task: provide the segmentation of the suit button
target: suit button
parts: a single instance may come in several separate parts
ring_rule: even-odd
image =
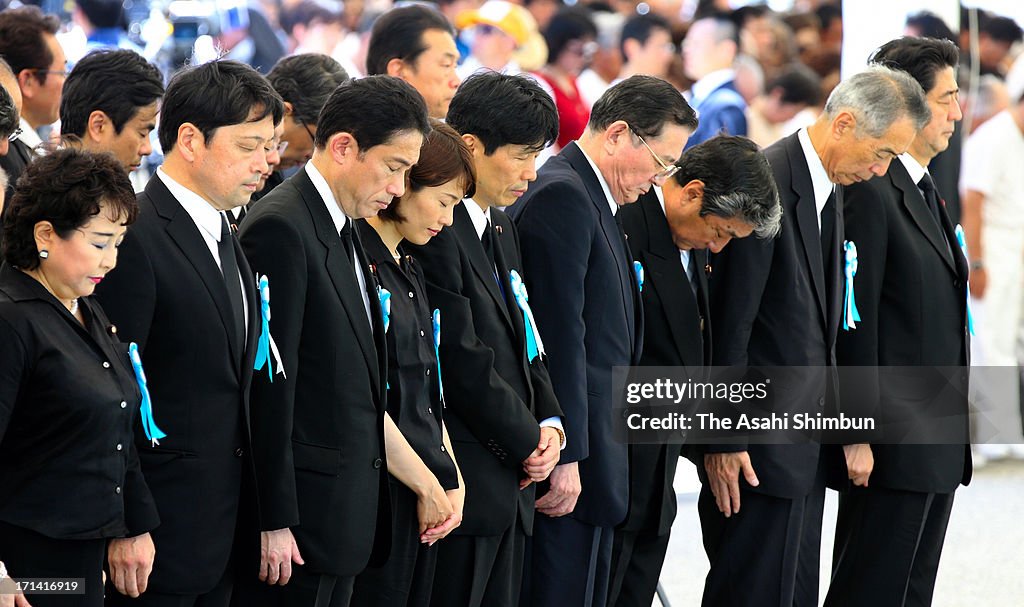
[[[380,469],[382,465],[382,461],[380,458],[376,458],[373,462],[372,466],[373,466],[374,469]]]
[[[116,335],[118,330],[116,326],[114,325],[110,325],[109,330],[112,335]]]
[[[446,449],[444,445],[442,444],[440,447],[440,451],[442,452],[446,452]]]
[[[430,376],[431,372],[432,371],[428,368],[425,373],[426,373],[426,376]]]
[[[824,397],[820,397],[818,403],[820,407],[824,407],[825,403],[825,399]]]
[[[414,293],[410,291],[408,294],[409,299],[410,298],[414,298]]]
[[[432,408],[428,407],[427,412],[429,413],[427,414],[432,414]]]
[[[127,404],[125,401],[123,401],[120,403],[120,407],[123,409],[126,408]]]
[[[419,332],[421,337],[424,337],[425,336],[425,332],[422,330]]]
[[[118,494],[122,493],[121,492],[121,487],[117,486],[115,489],[115,493]]]
[[[102,364],[103,368],[108,369],[110,368],[110,363],[106,361],[105,360]]]
[[[233,454],[237,457],[242,457],[244,454],[244,450],[241,448],[237,448]]]
[[[123,445],[121,444],[117,444],[116,446],[116,450],[118,451],[122,451],[123,447]]]
[[[623,410],[622,415],[622,416],[624,419],[628,418],[629,413],[628,410]]]

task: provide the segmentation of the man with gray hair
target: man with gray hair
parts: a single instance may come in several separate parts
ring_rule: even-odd
[[[892,160],[908,150],[918,131],[931,119],[922,87],[907,74],[882,67],[872,67],[839,84],[828,99],[823,115],[814,123],[764,150],[777,183],[785,219],[777,239],[744,239],[733,243],[713,260],[710,306],[716,313],[712,319],[713,365],[756,366],[833,367],[799,384],[794,400],[798,407],[827,414],[837,412],[838,402],[827,376],[834,375],[836,338],[842,317],[843,186],[885,174]],[[706,445],[699,471],[703,485],[698,505],[704,541],[711,567],[705,586],[704,605],[817,605],[820,538],[826,478],[863,485],[873,466],[865,446],[826,447],[811,440],[802,444]]]

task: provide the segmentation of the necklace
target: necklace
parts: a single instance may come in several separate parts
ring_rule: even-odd
[[[79,307],[79,302],[78,298],[74,298],[71,303],[70,312],[73,316],[77,314]]]

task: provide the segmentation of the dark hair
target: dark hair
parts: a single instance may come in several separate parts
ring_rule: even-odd
[[[951,41],[930,38],[902,37],[888,42],[877,49],[869,59],[869,63],[881,64],[894,69],[905,71],[919,83],[926,94],[934,87],[936,73],[947,67],[957,68],[959,58],[958,48]]]
[[[692,129],[696,129],[698,124],[696,113],[677,90],[670,84],[658,78],[641,75],[635,75],[609,88],[594,105],[591,112],[588,128],[598,131],[604,130],[614,122],[620,120],[624,121],[641,137],[656,137],[660,135],[665,124],[672,123]]]
[[[60,108],[61,132],[83,138],[88,128],[88,118],[91,113],[98,110],[104,112],[112,122],[116,133],[120,133],[125,124],[135,116],[139,109],[157,101],[164,93],[162,76],[159,70],[132,50],[101,50],[90,53],[76,64],[63,85]]]
[[[671,34],[671,26],[667,19],[651,12],[647,14],[636,15],[629,18],[623,25],[620,37],[620,52],[624,61],[627,60],[625,52],[625,41],[632,39],[637,40],[641,45],[645,44],[654,30],[661,29]]]
[[[14,102],[13,98],[4,86],[0,85],[0,137],[7,138],[19,128],[20,121],[20,117]]]
[[[420,55],[428,49],[423,39],[425,31],[438,30],[454,36],[455,30],[445,17],[439,11],[420,5],[410,5],[389,10],[377,19],[372,27],[366,58],[367,73],[371,75],[386,74],[388,62],[396,58],[410,64],[415,63]]]
[[[818,6],[814,12],[818,18],[822,30],[828,29],[834,20],[842,20],[842,11],[840,7],[834,4],[826,3]]]
[[[133,188],[121,164],[111,154],[90,152],[74,148],[63,148],[36,159],[28,165],[18,180],[16,190],[3,213],[3,258],[9,264],[29,271],[40,265],[34,234],[35,224],[48,220],[62,239],[67,239],[74,230],[80,228],[101,212],[101,205],[110,217],[125,217],[125,225],[133,224],[139,211]]]
[[[923,11],[910,16],[906,20],[906,26],[916,29],[921,37],[943,39],[956,43],[958,38],[949,27],[940,17],[933,13],[928,11]]]
[[[23,6],[16,9],[10,9],[0,12],[0,54],[10,65],[16,77],[22,70],[42,70],[33,72],[39,83],[45,83],[47,75],[44,70],[49,70],[54,58],[44,39],[44,34],[55,35],[60,26],[60,20],[54,15],[44,15],[37,6]]]
[[[97,28],[124,28],[125,20],[123,5],[123,0],[75,0],[75,3],[93,26]]]
[[[554,64],[571,41],[597,37],[597,29],[589,10],[579,7],[564,7],[552,17],[543,33],[543,36],[548,48],[547,64]]]
[[[419,161],[409,170],[407,193],[415,193],[427,187],[438,187],[458,178],[462,183],[463,197],[471,197],[475,194],[476,171],[472,152],[454,129],[440,120],[431,119],[430,123],[432,130],[425,138],[420,150]],[[404,196],[394,200],[390,205],[377,214],[383,219],[398,222],[406,220],[399,211]]]
[[[769,6],[761,4],[749,5],[740,7],[734,10],[732,14],[732,19],[739,29],[745,27],[748,22],[758,18],[775,16]]]
[[[279,60],[267,75],[267,79],[283,100],[292,104],[294,119],[299,123],[308,125],[315,124],[327,99],[336,88],[349,79],[349,75],[339,63],[329,56],[316,53],[308,53],[285,57]]]
[[[281,27],[287,35],[292,35],[294,26],[300,24],[308,26],[316,21],[325,24],[342,22],[342,12],[337,8],[327,3],[316,0],[303,0],[290,8],[283,8],[280,13],[279,20]]]
[[[502,74],[483,70],[466,79],[458,89],[450,104],[446,120],[458,133],[475,135],[483,143],[485,155],[491,155],[500,147],[507,145],[523,145],[539,151],[558,138],[558,113],[553,101],[532,78]]]
[[[158,129],[159,141],[165,154],[171,151],[176,143],[178,130],[183,123],[191,123],[201,131],[208,146],[217,129],[221,127],[262,120],[270,114],[275,124],[280,123],[283,115],[283,102],[265,78],[251,67],[236,61],[221,60],[210,62],[178,72],[172,79],[165,92]],[[255,111],[255,117],[249,117]]]
[[[992,16],[981,23],[979,27],[979,31],[986,34],[994,40],[1011,44],[1021,42],[1024,37],[1021,27],[1012,19],[1008,17],[998,16]]]
[[[781,102],[785,103],[815,105],[821,101],[821,78],[812,70],[802,64],[796,63],[785,68],[767,83],[763,90],[769,93],[777,88],[782,90]]]
[[[712,138],[687,150],[675,164],[681,168],[673,177],[679,185],[685,185],[695,179],[704,183],[704,193],[700,216],[714,215],[725,219],[738,218],[752,225],[759,238],[771,238],[778,234],[780,228],[782,209],[776,184],[770,167],[764,155],[755,143],[745,137],[721,135]]]
[[[358,144],[360,153],[364,153],[374,146],[387,143],[393,135],[406,131],[416,131],[426,136],[430,131],[426,106],[421,95],[409,84],[397,78],[377,75],[348,81],[337,87],[327,100],[319,116],[314,142],[317,149],[324,149],[329,138],[336,133],[343,132],[351,134]]]

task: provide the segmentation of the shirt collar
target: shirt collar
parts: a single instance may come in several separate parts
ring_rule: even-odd
[[[902,162],[908,173],[912,181],[917,185],[925,175],[928,174],[927,168],[923,166],[907,152],[899,156],[899,160]]]
[[[484,209],[470,197],[463,200],[463,205],[467,211],[473,224],[477,236],[481,239],[487,224],[490,220],[490,208]]]
[[[305,164],[305,169],[311,181],[325,204],[333,222],[337,233],[340,233],[345,226],[348,220],[337,201],[325,178],[318,170],[311,160]]]
[[[578,146],[581,152],[589,163],[597,178],[606,197],[606,200],[610,207],[612,215],[616,215],[619,207],[613,197],[609,187],[606,181],[598,167],[582,147],[583,146]]]
[[[706,75],[693,84],[692,89],[692,98],[698,104],[702,101],[716,89],[735,78],[735,72],[730,67],[712,72]]]
[[[16,138],[33,150],[43,143],[37,132],[22,116],[20,119],[21,134]]]
[[[157,175],[178,202],[190,216],[199,228],[207,232],[216,242],[220,242],[222,215],[210,202],[170,177],[161,166],[157,171]]]
[[[816,205],[819,209],[823,207],[835,186],[831,181],[811,141],[806,128],[798,130],[798,137],[811,177]]]

